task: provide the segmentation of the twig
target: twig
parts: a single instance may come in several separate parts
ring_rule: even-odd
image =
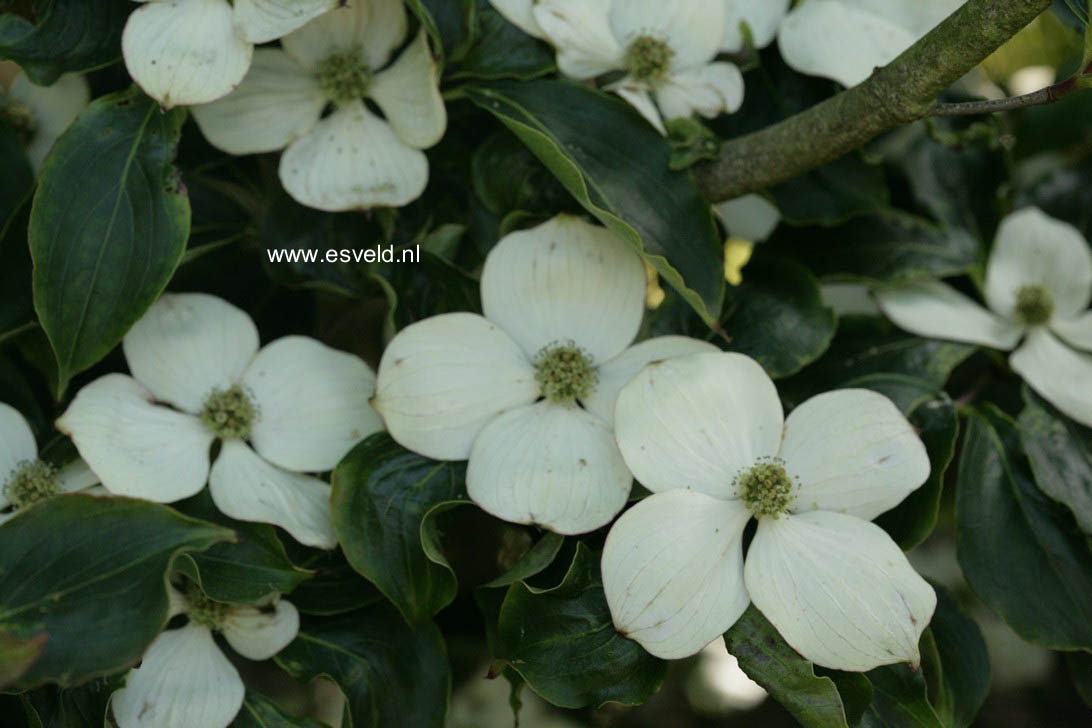
[[[1074,77],[1031,93],[1002,99],[938,104],[929,112],[934,116],[949,116],[972,115],[1002,112],[1033,106],[1051,104],[1079,88],[1078,77]]]

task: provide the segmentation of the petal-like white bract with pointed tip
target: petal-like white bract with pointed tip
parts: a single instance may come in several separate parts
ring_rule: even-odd
[[[742,534],[751,514],[740,501],[727,501],[689,490],[674,490],[649,496],[628,511],[610,528],[602,558],[602,575],[606,598],[617,631],[640,643],[649,653],[665,659],[679,659],[696,653],[728,629],[750,604],[743,580]]]
[[[629,244],[607,228],[591,224],[578,217],[561,214],[532,229],[509,233],[489,252],[481,278],[482,305],[485,316],[505,330],[533,358],[544,346],[572,341],[590,355],[594,363],[599,364],[621,353],[636,335],[643,314],[646,278],[642,261]]]
[[[120,374],[108,374],[83,387],[56,423],[58,429],[71,437],[81,456],[100,478],[103,485],[112,493],[167,503],[194,495],[204,487],[209,475],[209,449],[215,436],[195,417],[153,404],[152,395],[134,379]]]
[[[1054,219],[1034,207],[1021,209],[1002,220],[987,266],[985,289],[986,300],[992,310],[1004,317],[1012,316],[1019,291],[1026,286],[1040,286],[1050,294],[1056,317],[1072,318],[1088,309],[1092,293],[1092,251],[1081,233],[1073,225]]]
[[[6,403],[0,402],[0,504],[6,504],[2,486],[6,483],[8,478],[20,463],[37,459],[37,446],[36,441],[27,421],[20,412]]]
[[[511,23],[533,37],[544,38],[544,34],[542,29],[535,20],[533,10],[537,0],[490,0],[493,7]]]
[[[99,484],[100,480],[97,474],[93,472],[85,461],[80,458],[76,458],[59,469],[57,473],[57,481],[59,493],[69,493],[83,491]]]
[[[422,152],[406,145],[395,135],[389,124],[369,111],[362,102],[354,102],[323,119],[308,133],[292,143],[283,154],[280,162],[279,175],[285,190],[300,203],[320,210],[336,212],[384,206],[400,207],[420,196],[428,182],[428,160]]]
[[[163,294],[130,330],[123,339],[123,349],[132,375],[152,392],[157,400],[167,402],[189,413],[199,413],[213,390],[227,390],[236,383],[257,352],[259,339],[257,329],[248,314],[223,299],[203,293]]]
[[[327,100],[314,74],[307,71],[280,49],[262,48],[256,50],[251,67],[246,77],[234,92],[212,103],[193,107],[191,112],[208,141],[218,148],[236,155],[273,151],[281,149],[313,128],[318,121]]]
[[[936,607],[936,593],[912,568],[901,550],[880,527],[856,517],[825,511],[762,518],[747,554],[744,572],[746,587],[752,601],[794,649],[809,660],[826,668],[864,672],[880,665],[903,662],[919,665],[918,642]]]
[[[299,615],[297,609],[289,602],[280,598],[271,607],[234,606],[227,610],[224,620],[220,628],[224,637],[234,650],[247,659],[259,661],[269,659],[278,653],[296,637],[299,627]]]
[[[161,633],[144,654],[140,666],[129,672],[125,686],[113,695],[111,704],[114,716],[120,728],[227,728],[243,705],[244,685],[236,669],[221,652],[208,628],[191,623],[183,627]]]
[[[799,482],[791,511],[818,510],[843,512],[869,521],[895,506],[929,477],[930,463],[925,447],[911,425],[890,400],[877,392],[864,389],[843,389],[816,395],[795,408],[786,419],[781,455],[788,473]]]
[[[616,38],[610,23],[611,0],[538,0],[533,7],[534,18],[539,27],[556,49],[558,69],[565,75],[578,80],[589,79],[623,67],[624,50]]]
[[[1009,360],[1012,367],[1027,383],[1030,387],[1069,417],[1085,426],[1092,427],[1092,354],[1077,351],[1065,345],[1045,328],[1038,327],[1030,331],[1023,345],[1013,353]]]
[[[707,118],[713,118],[722,113],[732,113],[738,110],[742,104],[744,95],[744,82],[742,74],[734,64],[723,62],[716,62],[672,74],[656,87],[656,100],[665,118],[670,119],[691,117],[695,112]]]
[[[268,523],[284,528],[295,539],[305,545],[326,549],[335,548],[336,540],[332,525],[329,506],[330,486],[317,478],[284,470],[266,461],[238,439],[224,442],[219,456],[213,465],[209,478],[210,493],[217,506],[224,514],[239,520]]]
[[[643,369],[619,394],[615,414],[615,427],[619,448],[636,479],[653,492],[687,487],[722,499],[735,496],[734,478],[762,458],[777,455],[782,438],[783,412],[775,387],[762,368],[752,359],[741,354],[720,352],[696,354],[655,363]]]
[[[8,96],[29,109],[35,125],[34,133],[27,150],[27,155],[35,170],[39,170],[46,156],[57,139],[72,123],[90,100],[90,89],[84,76],[69,74],[63,75],[50,86],[40,86],[31,82],[25,73],[19,73],[13,81]]]
[[[950,286],[939,281],[924,281],[902,285],[876,289],[874,293],[880,310],[900,328],[923,337],[945,339],[983,345],[1004,350],[1012,349],[1022,336],[1022,329],[1012,322],[998,316]]]
[[[278,39],[303,26],[309,21],[335,7],[339,4],[339,0],[233,0],[234,16],[234,26],[238,36],[251,43],[264,43]]]
[[[753,242],[761,242],[766,240],[776,228],[781,219],[780,212],[774,204],[760,194],[749,194],[738,198],[713,204],[713,208],[724,224],[728,232],[732,236]]]
[[[417,149],[430,147],[440,140],[446,128],[446,111],[439,87],[439,70],[432,56],[427,34],[422,28],[415,40],[406,48],[395,62],[375,76],[368,93],[381,109],[388,123],[402,142]]]
[[[558,533],[573,534],[589,532],[608,523],[624,506],[630,491],[632,478],[619,452],[608,424],[577,406],[543,401],[506,412],[489,423],[476,439],[470,454],[466,478],[469,497],[487,512],[509,522],[537,524]]]
[[[281,467],[296,471],[324,471],[332,469],[353,446],[369,435],[382,429],[382,422],[369,403],[375,384],[375,375],[359,357],[331,348],[311,338],[299,336],[286,336],[264,346],[242,376],[241,383],[256,407],[257,415],[251,427],[250,439],[254,447],[264,458]]]
[[[615,93],[629,104],[655,128],[663,135],[667,133],[662,116],[645,84],[634,81],[631,77],[627,77],[620,82],[604,87],[609,91]]]
[[[243,80],[251,61],[254,45],[235,35],[231,5],[225,0],[159,0],[144,4],[130,15],[122,35],[122,49],[128,73],[146,93],[165,107],[208,103],[228,94]]]
[[[298,30],[285,36],[281,41],[285,51],[308,70],[316,71],[323,60],[336,53],[356,51],[374,73],[387,63],[393,50],[401,44],[407,33],[407,17],[402,0],[370,0],[366,2],[353,2],[320,15]]]
[[[474,440],[483,427],[500,414],[512,408],[533,402],[540,392],[532,366],[518,345],[495,324],[478,315],[466,313],[450,313],[429,318],[406,327],[388,344],[380,364],[373,404],[382,417],[392,437],[406,448],[435,459],[460,460],[468,457]]]
[[[749,30],[752,42],[756,48],[764,48],[773,41],[792,0],[724,0],[726,7],[725,33],[720,50],[733,53],[744,50],[745,42],[742,25],[746,24]]]
[[[1080,350],[1092,352],[1092,310],[1074,318],[1056,318],[1050,322],[1050,329],[1070,345]]]

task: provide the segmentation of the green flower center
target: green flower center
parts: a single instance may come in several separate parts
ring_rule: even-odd
[[[780,460],[771,460],[759,463],[737,477],[735,484],[744,503],[755,516],[767,516],[777,519],[781,514],[786,512],[794,497],[795,485]]]
[[[373,77],[372,71],[357,52],[352,50],[334,53],[319,63],[318,74],[320,85],[328,99],[335,104],[341,106],[364,97]]]
[[[535,380],[539,383],[542,396],[553,402],[564,402],[585,398],[591,393],[598,382],[598,372],[589,354],[570,341],[563,344],[549,344],[537,353],[533,362],[536,369]]]
[[[55,468],[48,464],[38,460],[20,462],[4,487],[4,492],[8,499],[17,509],[21,509],[57,495],[59,491],[57,475]]]
[[[187,604],[186,613],[191,622],[202,625],[215,630],[220,628],[227,613],[228,605],[211,599],[194,586],[186,592]]]
[[[223,440],[242,439],[249,436],[257,411],[251,400],[240,386],[236,385],[226,390],[214,390],[207,399],[200,415],[201,420],[207,428]]]
[[[1026,325],[1038,325],[1046,323],[1050,320],[1054,310],[1054,304],[1052,294],[1042,286],[1023,286],[1018,292],[1014,312],[1017,321]]]
[[[625,55],[625,66],[630,73],[638,79],[646,81],[655,80],[663,77],[670,68],[670,62],[675,53],[663,40],[647,35],[641,35],[634,39],[627,48]]]

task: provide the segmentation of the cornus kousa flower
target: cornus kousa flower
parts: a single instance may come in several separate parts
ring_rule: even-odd
[[[943,282],[929,281],[875,291],[882,312],[899,327],[922,336],[966,342],[1004,350],[1016,349],[1009,359],[1010,366],[1037,392],[1069,417],[1087,426],[1092,426],[1092,354],[1092,311],[1088,311],[1092,293],[1092,252],[1080,232],[1071,225],[1049,217],[1036,208],[1025,208],[1003,219],[986,268],[985,299],[988,309]]]
[[[856,85],[867,78],[875,68],[888,64],[964,4],[965,0],[807,0],[798,5],[783,21],[779,34],[779,51],[789,66],[802,73],[830,78],[848,86]]]
[[[251,64],[255,44],[271,41],[301,27],[311,19],[338,5],[338,0],[135,0],[144,4],[130,15],[122,35],[122,51],[129,74],[146,93],[166,107],[207,103],[227,94],[241,82]]]
[[[333,10],[281,40],[283,49],[258,49],[249,74],[236,91],[217,102],[193,109],[194,116],[210,143],[235,155],[286,149],[280,161],[279,176],[287,192],[304,205],[328,211],[403,205],[419,197],[428,182],[428,161],[422,150],[438,143],[446,128],[446,111],[438,88],[438,72],[423,29],[390,65],[391,52],[403,43],[407,32],[407,15],[401,0],[355,0],[351,6]],[[365,98],[373,102],[386,118],[380,118],[365,105]],[[327,107],[333,109],[326,117],[321,116]]]
[[[732,53],[744,51],[749,44],[756,48],[763,48],[770,44],[777,35],[778,30],[789,9],[791,0],[725,0],[726,22],[725,34],[721,50]]]
[[[13,80],[7,94],[0,94],[0,121],[5,121],[23,134],[27,141],[26,154],[35,171],[39,171],[47,154],[61,134],[67,129],[90,100],[90,92],[86,80],[80,75],[63,75],[51,86],[40,86],[34,83],[23,73],[19,73]]]
[[[81,389],[56,426],[71,436],[79,451],[110,492],[169,503],[196,494],[208,483],[213,500],[223,513],[240,520],[265,522],[281,526],[303,544],[330,549],[336,544],[329,513],[329,484],[304,473],[330,470],[353,445],[382,426],[368,402],[375,376],[361,359],[302,336],[285,336],[258,350],[258,331],[248,315],[220,298],[195,294],[165,294],[126,335],[122,345],[132,376],[109,373]],[[219,453],[210,469],[210,446],[219,440]]]
[[[480,281],[483,316],[467,313],[442,314],[408,326],[391,341],[382,357],[374,402],[393,438],[405,447],[432,458],[447,460],[468,459],[467,484],[470,497],[487,512],[512,522],[536,523],[562,534],[584,533],[608,523],[625,504],[633,481],[613,439],[615,397],[625,382],[647,362],[716,348],[708,343],[680,336],[657,337],[628,347],[639,329],[647,280],[641,259],[623,240],[604,228],[564,214],[534,228],[505,236],[488,255]]]
[[[245,689],[239,674],[214,641],[213,632],[219,632],[235,652],[250,660],[265,660],[274,656],[295,638],[299,627],[299,616],[294,606],[284,599],[275,599],[263,607],[229,604],[211,600],[190,583],[183,592],[171,586],[171,617],[186,615],[184,626],[162,632],[146,651],[139,666],[130,671],[124,687],[112,696],[111,707],[119,728],[227,728],[242,707]]]
[[[30,427],[22,415],[10,405],[0,402],[0,523],[5,522],[24,508],[59,494],[86,490],[99,483],[97,477],[82,460],[78,459],[59,469],[39,458],[37,445]]]
[[[872,391],[849,388],[809,398],[785,418],[774,385],[758,364],[742,354],[718,353],[688,356],[650,365],[625,386],[618,398],[615,417],[618,446],[636,478],[654,493],[623,515],[609,531],[602,558],[603,584],[616,628],[655,655],[671,659],[693,655],[728,629],[752,601],[795,650],[818,665],[860,672],[889,662],[919,663],[918,641],[937,603],[933,590],[911,567],[900,549],[871,519],[899,503],[929,476],[929,457],[913,429],[889,400]],[[741,542],[745,525],[756,517],[757,529],[744,561]]]
[[[744,84],[740,70],[731,63],[713,61],[725,41],[727,0],[491,0],[500,12],[528,33],[549,41],[557,50],[557,66],[563,74],[580,81],[619,71],[625,75],[606,87],[630,103],[661,132],[665,131],[663,120],[691,116],[696,113],[712,118],[723,112],[734,112],[742,105]]]

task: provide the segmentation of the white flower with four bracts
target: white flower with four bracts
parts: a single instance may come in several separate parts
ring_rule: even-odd
[[[21,413],[6,403],[0,402],[0,523],[5,522],[26,507],[59,494],[88,490],[99,483],[99,479],[80,458],[59,469],[39,458],[38,447],[31,428]]]
[[[167,503],[194,495],[208,483],[213,500],[223,513],[239,520],[275,523],[305,545],[332,549],[336,544],[329,511],[330,484],[305,473],[330,470],[359,441],[382,427],[378,416],[368,404],[375,376],[361,359],[303,336],[285,336],[259,349],[258,332],[248,314],[214,295],[194,294],[164,294],[124,337],[123,348],[132,376],[108,374],[83,387],[56,425],[72,439],[80,453],[110,492]],[[220,453],[210,468],[210,447],[219,439]]]
[[[300,618],[295,607],[284,599],[274,598],[261,607],[213,601],[191,584],[185,593],[171,586],[171,618],[186,615],[187,622],[183,626],[162,632],[145,651],[140,665],[129,672],[124,687],[112,696],[111,707],[119,728],[227,728],[243,705],[245,686],[238,672],[214,641],[214,632],[220,633],[233,650],[247,659],[259,661],[273,657],[297,636]]]
[[[1003,350],[1015,350],[1008,362],[1032,389],[1076,422],[1092,427],[1092,326],[1092,252],[1081,233],[1070,224],[1051,218],[1036,208],[1024,208],[1002,220],[986,269],[984,296],[987,308],[941,281],[927,281],[876,290],[875,295],[883,313],[898,326],[916,335],[982,345]]]
[[[250,67],[255,44],[276,40],[337,5],[338,0],[184,0],[135,0],[144,4],[128,17],[122,36],[122,51],[129,74],[146,93],[165,107],[206,103],[226,95],[240,83]]]
[[[286,191],[300,203],[322,210],[333,211],[404,205],[420,196],[428,181],[428,160],[421,150],[438,143],[446,128],[446,111],[439,89],[439,73],[423,29],[393,63],[389,63],[393,51],[403,43],[407,32],[407,15],[401,0],[373,0],[330,11],[280,41],[284,49],[258,49],[248,75],[234,92],[219,101],[192,109],[196,121],[211,144],[234,155],[283,150],[278,174]],[[364,102],[373,101],[386,118],[375,115]]]
[[[928,478],[930,466],[926,451],[911,425],[888,399],[870,390],[846,389],[818,395],[797,406],[786,419],[772,381],[754,360],[739,354],[721,352],[677,358],[648,366],[620,391],[615,416],[617,440],[628,467],[652,494],[620,517],[609,532],[601,561],[606,598],[617,629],[657,656],[671,660],[693,655],[730,628],[752,601],[794,649],[813,663],[836,669],[862,671],[891,662],[919,663],[918,641],[936,606],[935,592],[912,568],[890,536],[869,521],[897,504]],[[744,561],[742,543],[745,525],[757,517],[757,529]]]
[[[585,533],[608,523],[625,505],[633,481],[614,440],[614,402],[620,388],[648,362],[717,348],[706,342],[679,336],[658,337],[630,346],[643,317],[646,277],[641,258],[614,232],[564,214],[532,229],[508,234],[488,255],[481,278],[482,315],[452,312],[409,325],[390,342],[381,359],[374,403],[393,438],[408,449],[439,460],[469,460],[466,478],[469,496],[487,512],[510,522],[535,523],[562,534]]]
[[[41,86],[32,82],[23,71],[13,79],[6,95],[0,93],[0,119],[24,132],[29,140],[25,152],[35,172],[39,171],[46,156],[56,141],[87,105],[90,99],[90,89],[83,76],[69,74],[63,75],[50,86]]]
[[[620,71],[623,77],[605,86],[625,99],[661,132],[665,132],[664,119],[689,117],[696,113],[712,118],[723,112],[734,112],[742,105],[744,86],[742,75],[733,63],[713,61],[726,40],[726,0],[492,0],[499,11],[527,32],[550,42],[557,50],[557,66],[561,73],[573,79],[585,80]]]

